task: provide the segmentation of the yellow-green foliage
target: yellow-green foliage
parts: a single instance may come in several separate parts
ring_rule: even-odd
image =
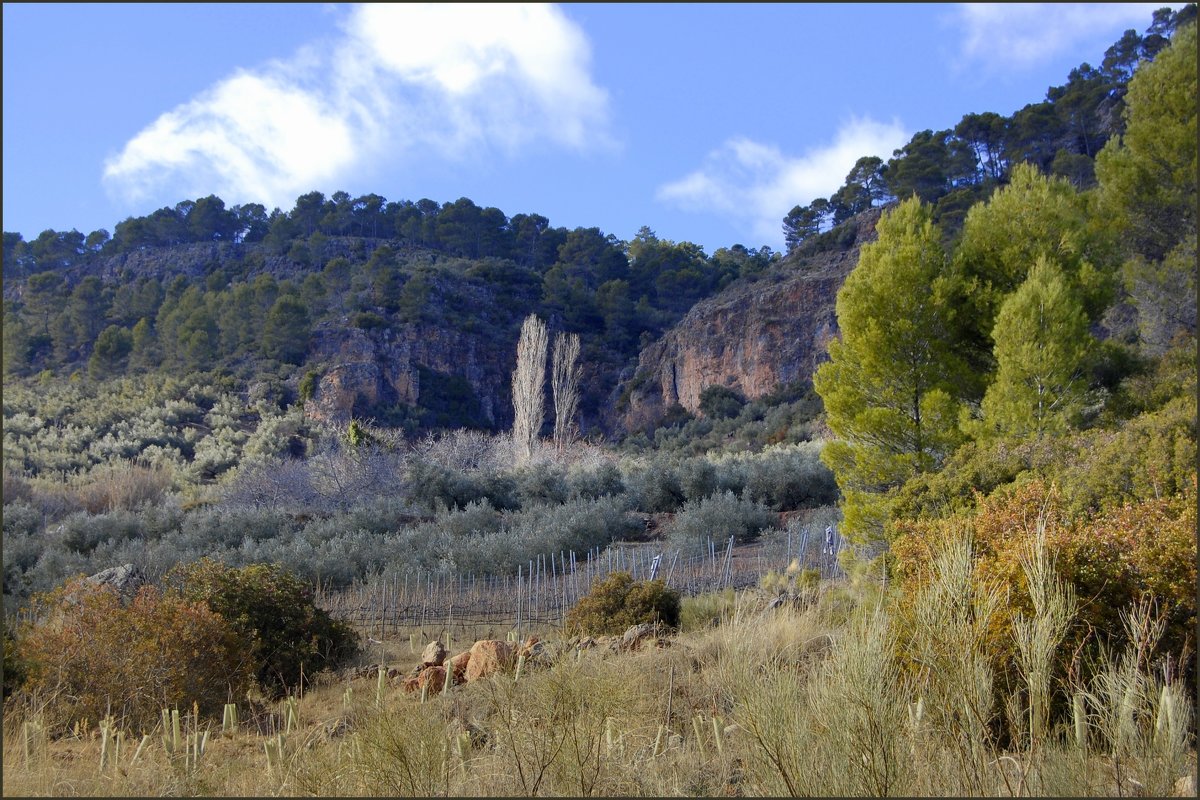
[[[660,622],[672,627],[678,627],[680,619],[680,593],[668,588],[661,579],[650,581],[634,581],[628,572],[615,572],[594,584],[590,592],[568,611],[563,625],[570,632],[597,635],[622,633],[630,626],[643,623]]]
[[[1064,442],[1062,450],[1053,461],[1048,461],[1043,472],[1062,487],[1064,504],[1075,514],[1095,513],[1146,500],[1194,491],[1196,479],[1197,439],[1196,431],[1197,409],[1194,383],[1191,394],[1172,400],[1160,409],[1137,417],[1116,430],[1087,432]]]
[[[162,593],[152,586],[145,586],[126,606],[114,590],[77,579],[48,594],[35,597],[34,610],[38,621],[23,628],[19,641],[20,656],[27,662],[29,673],[24,689],[45,705],[43,712],[52,729],[61,730],[84,718],[94,723],[111,713],[127,728],[149,730],[154,726],[163,707],[188,707],[197,702],[202,715],[217,716],[229,698],[243,696],[252,676],[248,648],[226,620],[201,603],[188,600],[175,592]]]
[[[985,427],[1017,438],[1040,437],[1065,430],[1075,423],[1088,384],[1083,378],[1085,361],[1092,345],[1087,319],[1077,291],[1055,261],[1039,255],[1024,282],[1000,305],[992,335],[997,366],[996,378],[986,391],[982,403]]]
[[[1196,489],[1175,495],[1131,502],[1093,517],[1072,517],[1063,507],[1058,490],[1039,480],[1029,480],[982,500],[975,511],[944,520],[900,523],[893,547],[897,575],[907,590],[915,591],[930,580],[929,566],[944,539],[964,529],[973,530],[978,556],[974,576],[979,583],[1009,588],[1011,599],[992,633],[998,651],[1005,649],[1014,613],[1031,613],[1021,561],[1026,544],[1042,514],[1046,524],[1046,546],[1062,578],[1070,585],[1078,599],[1076,641],[1089,633],[1103,637],[1121,634],[1119,614],[1148,594],[1158,600],[1168,625],[1163,645],[1177,650],[1194,630],[1196,615]]]
[[[819,367],[812,381],[824,401],[830,427],[838,438],[825,446],[821,458],[832,469],[843,496],[843,529],[858,542],[881,540],[890,498],[886,494],[919,473],[936,468],[961,439],[958,428],[961,388],[971,380],[952,343],[950,294],[953,288],[939,229],[933,224],[931,210],[914,197],[883,214],[877,226],[878,240],[862,247],[859,262],[838,292],[836,307],[842,337],[829,342],[830,360]]]
[[[1016,482],[1038,478],[1056,483],[1060,505],[1071,518],[1093,515],[1133,503],[1185,493],[1195,485],[1197,451],[1195,338],[1189,338],[1160,359],[1151,371],[1128,379],[1119,390],[1123,403],[1136,404],[1129,420],[1106,418],[1103,426],[1034,441],[998,437],[969,442],[958,449],[938,472],[925,473],[910,480],[898,491],[893,508],[894,520],[936,518],[973,509],[978,499]]]
[[[989,335],[1003,301],[1023,283],[1039,257],[1053,261],[1071,278],[1090,317],[1094,319],[1111,298],[1111,269],[1114,255],[1110,234],[1099,223],[1085,195],[1078,192],[1067,180],[1043,175],[1035,165],[1025,163],[1014,165],[1008,185],[996,191],[988,201],[973,206],[966,216],[962,238],[953,258],[969,312],[968,323],[984,336]]]
[[[1192,23],[1178,31],[1167,49],[1133,75],[1125,98],[1127,126],[1123,137],[1114,137],[1097,156],[1096,172],[1109,208],[1116,214],[1129,243],[1157,260],[1183,237],[1195,238],[1197,182],[1197,103],[1196,25]]]

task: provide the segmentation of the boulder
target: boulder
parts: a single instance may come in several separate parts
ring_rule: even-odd
[[[516,650],[514,657],[518,660],[524,658],[527,663],[531,660],[535,653],[543,652],[545,644],[536,636],[531,636],[519,645]]]
[[[494,640],[481,640],[474,643],[470,650],[465,672],[466,681],[469,682],[487,677],[493,674],[511,669],[515,661],[514,647],[506,641]]]
[[[340,718],[325,724],[321,728],[321,738],[327,741],[341,738],[353,732],[354,726],[350,720],[343,718]]]
[[[446,676],[446,669],[441,666],[428,666],[416,677],[416,686],[418,690],[424,690],[429,694],[434,694],[442,691],[445,684]]]
[[[419,681],[417,677],[407,677],[402,680],[400,688],[406,693],[410,694],[419,691]]]
[[[453,686],[466,682],[466,672],[470,657],[470,651],[465,651],[452,657],[448,662]]]
[[[431,666],[442,666],[448,652],[445,646],[439,641],[434,641],[427,644],[423,651],[421,658],[422,665],[426,667]]]
[[[659,639],[662,628],[656,623],[642,623],[627,628],[620,641],[620,649],[624,651],[634,651],[639,650],[645,641],[651,639]]]
[[[567,644],[562,642],[549,642],[540,640],[536,637],[531,637],[518,648],[516,655],[516,659],[524,659],[525,666],[542,667],[550,667],[571,647]]]
[[[584,651],[592,649],[602,650],[607,650],[613,652],[619,652],[621,641],[621,637],[602,635],[597,637],[587,636],[572,640],[569,645],[579,651]]]
[[[125,564],[121,566],[109,568],[90,576],[86,580],[91,583],[100,586],[108,586],[115,590],[122,600],[127,602],[133,599],[141,587],[150,582],[140,568],[133,564]]]

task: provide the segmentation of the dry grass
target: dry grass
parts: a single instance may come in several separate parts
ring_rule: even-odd
[[[52,743],[36,740],[25,754],[26,720],[13,704],[4,722],[4,795],[107,795],[524,796],[962,795],[1094,795],[1169,794],[1194,757],[1191,704],[1181,686],[1152,670],[1153,609],[1132,611],[1127,623],[1141,632],[1142,648],[1098,662],[1094,679],[1077,688],[1084,700],[1085,745],[1081,747],[1070,725],[1050,723],[1037,748],[1002,749],[1001,740],[1023,742],[1005,726],[1028,723],[1029,706],[1020,703],[1012,720],[994,705],[983,632],[998,599],[985,591],[954,608],[945,603],[970,563],[969,547],[944,553],[935,588],[917,601],[917,630],[895,624],[880,593],[840,587],[810,594],[806,602],[765,612],[763,595],[740,593],[722,625],[680,635],[667,647],[616,654],[605,648],[568,652],[554,666],[495,676],[422,699],[390,685],[378,696],[376,678],[327,677],[295,703],[295,723],[289,732],[285,704],[243,710],[242,725],[230,736],[210,722],[208,746],[196,765],[168,755],[157,729],[134,762],[138,734],[127,733],[121,752],[100,769],[102,738],[94,727]],[[380,645],[363,660],[412,668],[425,641],[447,632],[427,630]],[[453,651],[476,633],[456,630]],[[914,656],[937,668],[913,670]],[[956,664],[953,647],[967,647]]]
[[[124,460],[117,460],[78,474],[40,476],[32,479],[5,467],[3,474],[3,496],[5,504],[19,502],[33,505],[54,519],[78,510],[94,515],[120,510],[135,511],[146,505],[160,504],[175,486],[175,476],[169,467]]]
[[[158,504],[174,485],[174,475],[168,467],[138,463],[134,461],[117,461],[94,468],[84,476],[73,480],[72,484],[83,507],[90,514],[107,513],[116,510],[134,511],[147,504]]]

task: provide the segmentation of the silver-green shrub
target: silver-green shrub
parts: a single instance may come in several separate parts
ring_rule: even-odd
[[[675,518],[670,527],[668,535],[671,546],[689,554],[699,552],[706,548],[710,537],[721,543],[732,536],[737,543],[748,542],[757,537],[761,531],[777,524],[777,516],[763,505],[735,495],[730,490],[696,501],[689,501]]]
[[[592,500],[607,496],[614,496],[623,494],[626,488],[619,468],[611,462],[604,462],[592,468],[577,468],[569,470],[567,475],[568,493],[571,498]]]

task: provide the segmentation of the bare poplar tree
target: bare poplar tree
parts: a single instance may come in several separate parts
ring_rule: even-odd
[[[580,340],[577,334],[558,333],[555,337],[552,358],[551,385],[552,389],[555,415],[554,440],[557,451],[562,453],[571,440],[576,427],[574,419],[580,396],[580,370],[577,362],[580,351]]]
[[[526,463],[531,459],[534,447],[544,419],[544,388],[547,352],[547,331],[545,323],[532,313],[523,323],[517,349],[517,364],[512,377],[512,390],[514,410],[513,436],[518,463]]]

